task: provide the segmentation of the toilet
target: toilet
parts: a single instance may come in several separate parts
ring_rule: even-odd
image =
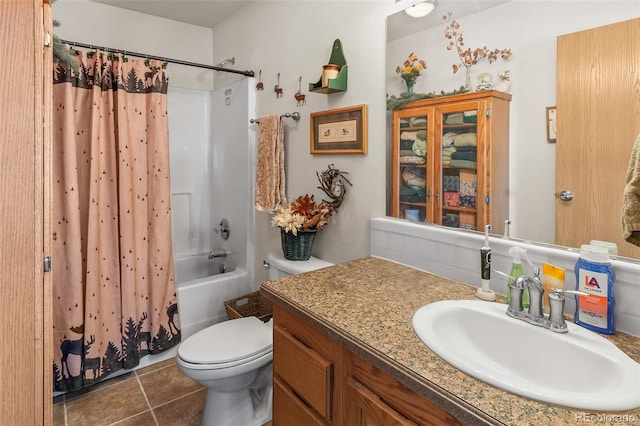
[[[176,360],[180,370],[186,375],[207,388],[207,393],[202,424],[206,426],[256,426],[265,424],[271,420],[272,412],[272,373],[273,341],[272,320],[266,323],[255,317],[246,317],[222,322],[201,330],[179,344]],[[313,257],[306,261],[290,261],[285,259],[281,252],[274,251],[268,254],[269,272],[269,281],[331,266],[332,264]]]

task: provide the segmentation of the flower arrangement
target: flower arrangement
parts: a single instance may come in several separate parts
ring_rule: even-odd
[[[452,20],[445,28],[445,38],[449,40],[449,44],[447,46],[447,50],[451,50],[455,48],[460,60],[460,63],[452,65],[454,75],[463,66],[466,70],[466,80],[465,89],[470,91],[470,68],[486,57],[490,64],[499,58],[507,60],[512,56],[511,49],[488,49],[486,45],[482,47],[474,49],[468,48],[464,49],[464,38],[462,32],[460,32],[460,25],[456,20]],[[451,18],[450,12],[442,17],[446,20]]]
[[[276,211],[271,222],[272,227],[278,227],[286,233],[292,233],[295,237],[299,231],[322,230],[332,216],[336,213],[338,208],[342,204],[346,190],[346,184],[352,185],[346,177],[347,172],[343,172],[335,168],[330,164],[326,169],[320,173],[316,172],[317,177],[321,185],[320,187],[331,200],[329,201],[324,200],[320,203],[316,203],[313,195],[306,194],[298,197],[291,202],[286,204]]]
[[[396,73],[400,74],[400,76],[405,82],[410,84],[415,83],[416,80],[422,70],[426,69],[427,65],[426,61],[422,60],[419,60],[417,56],[412,52],[402,66],[398,66],[396,69]]]
[[[297,197],[296,199],[277,210],[271,221],[272,227],[278,227],[286,232],[290,232],[294,235],[297,235],[298,231],[322,230],[336,210],[331,204],[324,201],[316,203],[313,195],[306,195]]]

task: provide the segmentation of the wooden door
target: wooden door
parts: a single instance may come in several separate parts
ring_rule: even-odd
[[[556,183],[556,244],[577,248],[593,239],[615,242],[618,246],[618,254],[640,259],[640,249],[624,241],[622,237],[621,212],[626,172],[633,143],[640,132],[640,45],[640,18],[558,37],[557,62],[557,134]],[[561,201],[560,193],[570,190],[574,198],[570,201]]]
[[[0,335],[2,346],[0,360],[0,382],[6,391],[0,402],[1,423],[9,425],[34,425],[51,424],[51,360],[50,281],[45,281],[43,270],[43,257],[48,243],[44,233],[44,198],[48,190],[44,176],[45,153],[49,148],[49,114],[43,106],[46,102],[50,108],[50,81],[50,56],[45,69],[43,58],[44,33],[51,30],[49,5],[40,0],[3,0],[0,9],[0,50],[5,71],[0,79],[0,159],[2,166],[0,190],[2,225],[0,229],[0,281],[2,320]]]

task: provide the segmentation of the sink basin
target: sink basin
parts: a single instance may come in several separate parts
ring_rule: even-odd
[[[569,331],[564,335],[506,316],[507,306],[490,302],[470,300],[449,300],[428,304],[417,310],[413,317],[413,327],[420,339],[435,353],[450,364],[475,378],[510,392],[544,402],[580,409],[610,411],[622,411],[640,407],[640,365],[605,338],[573,323],[568,323]]]

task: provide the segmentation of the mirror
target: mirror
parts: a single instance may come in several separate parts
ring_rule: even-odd
[[[414,88],[415,93],[450,92],[465,84],[464,70],[452,74],[452,65],[460,63],[456,52],[447,50],[448,41],[444,36],[444,29],[449,21],[442,19],[449,11],[454,11],[452,18],[458,20],[466,47],[473,49],[487,45],[491,49],[511,48],[513,55],[508,61],[498,60],[490,64],[486,59],[471,68],[471,87],[475,88],[480,74],[488,72],[496,83],[498,72],[509,70],[511,78],[510,135],[509,162],[510,166],[509,215],[511,220],[510,237],[546,244],[555,244],[556,227],[555,208],[555,190],[556,145],[547,140],[546,109],[556,103],[556,53],[558,36],[631,19],[637,18],[637,7],[623,1],[610,2],[590,2],[582,8],[579,16],[575,14],[575,3],[569,1],[547,2],[523,1],[463,2],[441,0],[433,13],[424,19],[422,28],[401,10],[387,18],[387,96],[398,95],[405,90],[402,80],[394,71],[412,52],[427,62],[427,67],[417,79]],[[465,3],[471,4],[476,8],[457,10]],[[391,120],[387,134],[391,136]],[[620,166],[626,170],[626,164]]]

